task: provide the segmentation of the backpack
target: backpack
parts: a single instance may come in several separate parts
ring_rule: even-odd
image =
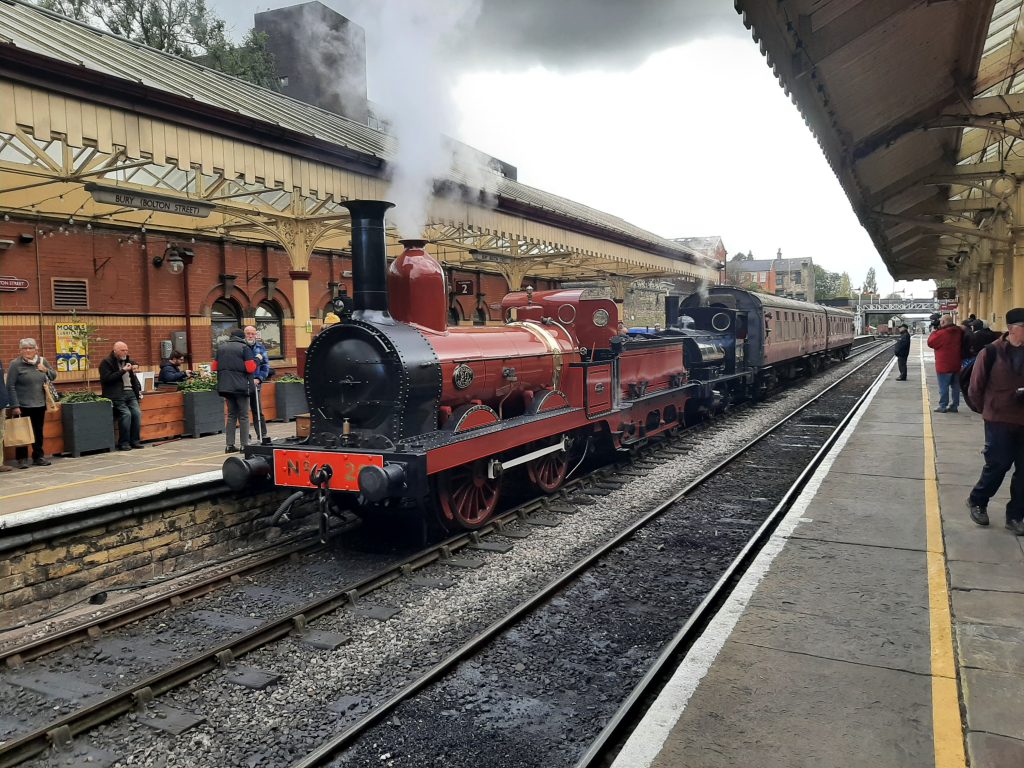
[[[978,354],[975,358],[962,368],[958,375],[962,398],[971,410],[977,413],[982,413],[983,407],[983,403],[976,403],[970,398],[969,390],[972,373],[977,360],[986,350],[990,349],[991,345],[986,345]],[[990,375],[997,356],[996,350],[993,348],[991,353],[985,355],[985,368],[986,378]]]

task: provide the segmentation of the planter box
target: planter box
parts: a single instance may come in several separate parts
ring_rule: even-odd
[[[69,453],[74,457],[78,457],[85,452],[100,450],[111,451],[115,447],[112,404],[108,401],[95,402],[61,403],[61,412],[64,452]]]
[[[183,392],[184,426],[184,434],[195,438],[202,435],[223,433],[225,426],[225,406],[223,398],[213,390],[202,392]]]
[[[291,421],[297,416],[308,412],[309,408],[306,401],[304,382],[275,382],[275,389],[276,419],[286,421]]]

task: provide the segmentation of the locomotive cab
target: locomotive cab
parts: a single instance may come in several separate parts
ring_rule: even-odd
[[[501,305],[505,317],[517,321],[529,320],[543,324],[558,325],[573,333],[581,349],[591,351],[611,349],[611,343],[616,334],[614,319],[617,315],[615,303],[594,289],[560,289],[545,291],[535,291],[531,288],[505,295]]]

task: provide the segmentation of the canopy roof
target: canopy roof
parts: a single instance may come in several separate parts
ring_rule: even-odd
[[[1020,0],[961,0],[935,3],[928,0],[789,0],[783,3],[736,0],[736,6],[782,85],[804,116],[893,277],[901,279],[946,277],[957,268],[967,251],[981,243],[1005,245],[1010,240],[994,215],[1016,187],[1012,175],[1024,174],[1021,150],[1024,81],[1019,75],[1024,63],[1024,38]]]

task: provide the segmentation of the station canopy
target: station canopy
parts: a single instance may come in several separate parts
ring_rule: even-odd
[[[949,277],[978,246],[1008,247],[1010,240],[1001,212],[1013,204],[1018,180],[1024,173],[1024,75],[1024,35],[1021,0],[959,0],[950,3],[927,0],[736,0],[736,6],[784,89],[802,113],[892,275],[898,279]]]
[[[271,242],[288,250],[294,270],[306,270],[314,248],[346,251],[350,235],[348,213],[339,203],[347,199],[385,199],[397,145],[391,136],[354,121],[186,60],[131,42],[16,0],[0,0],[0,213],[27,215],[72,225],[99,222],[189,236],[221,236],[244,242]],[[646,231],[622,219],[529,186],[495,170],[490,157],[449,140],[453,160],[448,178],[437,180],[424,234],[444,264],[499,271],[516,287],[524,276],[558,279],[605,279],[622,285],[639,278],[663,276],[717,281],[718,263],[681,244]],[[132,192],[146,198],[146,209],[122,204]]]

